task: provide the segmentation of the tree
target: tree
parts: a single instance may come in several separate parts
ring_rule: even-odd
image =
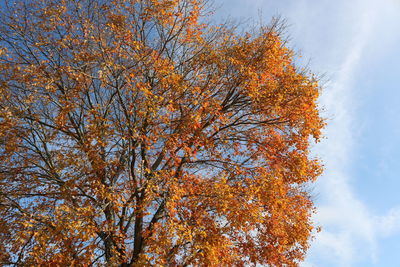
[[[35,266],[103,265],[112,266],[200,266],[297,265],[304,256],[314,229],[310,217],[314,209],[306,185],[314,181],[321,171],[320,163],[309,155],[310,141],[319,139],[323,122],[319,116],[316,102],[320,89],[314,76],[297,68],[293,62],[293,54],[282,39],[281,22],[275,22],[243,34],[228,25],[214,25],[205,22],[210,15],[205,2],[197,0],[31,0],[5,4],[0,23],[0,259],[3,264]]]

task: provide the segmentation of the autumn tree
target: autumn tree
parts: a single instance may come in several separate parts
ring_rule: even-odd
[[[313,232],[313,225],[310,218],[314,208],[305,186],[314,181],[320,173],[320,164],[309,155],[310,142],[318,141],[323,123],[319,115],[316,102],[320,89],[313,75],[295,66],[292,52],[282,40],[280,22],[241,34],[231,26],[206,23],[211,15],[206,2],[199,0],[23,0],[3,3],[0,18],[0,262],[5,265],[36,266],[253,266],[259,264],[273,266],[296,265],[303,259]]]

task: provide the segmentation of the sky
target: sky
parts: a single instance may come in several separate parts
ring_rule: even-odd
[[[268,22],[272,16],[279,16],[286,19],[288,25],[287,32],[290,39],[289,46],[302,56],[297,61],[307,65],[313,72],[322,76],[323,91],[319,101],[323,115],[328,124],[324,132],[325,138],[313,148],[313,153],[323,160],[325,167],[325,172],[319,179],[312,192],[318,210],[313,219],[323,230],[315,236],[303,267],[356,266],[368,267],[373,266],[395,267],[400,266],[400,175],[400,87],[398,82],[400,71],[400,0],[216,0],[213,5],[218,8],[215,14],[219,17],[229,17],[242,20],[253,19]]]

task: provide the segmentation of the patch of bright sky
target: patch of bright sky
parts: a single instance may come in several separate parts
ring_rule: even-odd
[[[260,10],[263,21],[267,22],[274,15],[279,15],[287,20],[289,26],[288,31],[291,38],[290,46],[303,55],[302,62],[309,62],[309,68],[318,74],[325,74],[326,84],[320,102],[325,110],[323,114],[328,120],[328,126],[325,131],[326,139],[316,146],[315,153],[325,161],[326,170],[314,189],[318,211],[314,219],[324,230],[316,236],[304,266],[378,266],[393,267],[400,266],[400,198],[400,87],[399,83],[400,65],[400,0],[215,0],[215,6],[219,7],[215,16],[245,19],[251,18],[258,22]]]

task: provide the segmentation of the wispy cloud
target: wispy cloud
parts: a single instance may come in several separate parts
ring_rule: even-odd
[[[374,215],[352,190],[352,179],[350,170],[355,142],[355,122],[354,115],[357,102],[354,92],[354,78],[360,66],[360,60],[368,43],[372,41],[375,25],[380,15],[377,1],[360,1],[358,5],[353,7],[356,11],[353,15],[357,24],[351,26],[355,28],[356,35],[350,37],[350,43],[342,63],[335,74],[334,79],[327,87],[320,101],[328,113],[329,125],[326,131],[327,139],[319,146],[318,153],[321,154],[326,163],[326,171],[317,188],[319,194],[323,196],[318,208],[318,212],[315,218],[318,223],[323,226],[323,231],[319,233],[313,244],[310,256],[305,266],[314,266],[315,262],[324,258],[336,266],[351,266],[361,259],[367,259],[371,262],[376,262],[379,254],[378,239],[400,231],[400,208],[393,208],[386,215],[380,216]]]

